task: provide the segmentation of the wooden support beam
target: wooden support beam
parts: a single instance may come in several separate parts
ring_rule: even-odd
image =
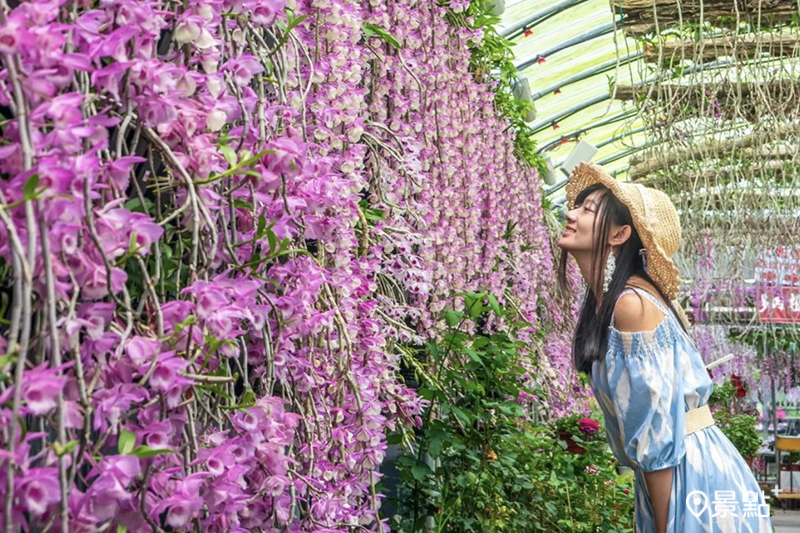
[[[791,123],[778,126],[769,131],[762,131],[730,139],[720,140],[710,140],[687,147],[671,151],[661,156],[643,160],[636,158],[631,159],[631,166],[628,173],[628,179],[634,181],[657,171],[662,170],[683,162],[700,159],[708,159],[710,154],[721,156],[725,155],[732,156],[738,151],[750,147],[780,140],[793,135],[800,133],[800,123]]]
[[[614,11],[624,13],[623,28],[628,34],[641,35],[655,32],[657,26],[659,31],[684,23],[699,23],[702,10],[703,21],[722,27],[736,27],[737,21],[759,23],[763,26],[779,24],[792,21],[794,15],[800,14],[800,9],[794,0],[618,0],[612,3]]]
[[[712,186],[739,181],[743,178],[750,179],[763,177],[768,178],[772,181],[789,181],[793,180],[797,171],[783,160],[773,160],[755,163],[746,167],[739,165],[726,165],[718,168],[699,170],[686,169],[681,171],[680,176],[654,176],[640,181],[643,185],[656,188],[670,194],[678,194],[703,186]]]
[[[683,85],[668,83],[660,84],[654,91],[651,97],[669,101],[676,99],[683,99],[688,97],[705,98],[712,96],[722,101],[726,101],[733,97],[745,99],[754,94],[762,94],[777,101],[783,101],[792,100],[795,105],[800,105],[800,80],[794,79],[782,79],[763,82],[726,82],[718,84],[704,84]],[[616,100],[631,100],[648,95],[650,89],[648,85],[618,85],[613,95]],[[710,95],[705,95],[710,91],[714,92]]]
[[[757,203],[763,205],[780,205],[784,209],[791,207],[795,209],[800,207],[800,189],[771,187],[763,189],[736,189],[730,188],[720,191],[687,190],[687,187],[671,196],[681,208],[691,207],[716,209],[721,211],[738,208],[745,204],[750,205]]]
[[[671,40],[659,43],[646,43],[644,57],[647,62],[658,62],[661,53],[662,60],[678,59],[682,58],[705,62],[716,60],[721,57],[734,57],[738,59],[752,58],[766,53],[773,57],[790,56],[800,50],[800,34],[760,34],[743,36],[731,33],[727,35],[705,39],[701,41],[689,40]]]

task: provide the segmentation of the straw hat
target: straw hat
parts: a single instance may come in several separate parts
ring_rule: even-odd
[[[566,195],[569,208],[573,209],[576,196],[586,188],[598,183],[607,187],[630,211],[634,225],[645,247],[647,272],[669,300],[673,300],[677,298],[681,282],[678,269],[670,257],[678,251],[681,240],[681,231],[678,213],[667,195],[660,191],[637,184],[616,180],[601,167],[593,163],[582,163],[575,167],[566,186]]]

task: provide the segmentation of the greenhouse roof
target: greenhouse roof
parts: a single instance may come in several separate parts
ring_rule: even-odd
[[[537,113],[535,120],[530,123],[542,154],[549,157],[556,166],[569,154],[579,140],[585,140],[599,149],[593,159],[615,175],[625,177],[629,164],[629,157],[645,146],[644,123],[637,115],[634,102],[611,99],[612,82],[634,85],[644,78],[640,49],[634,39],[624,36],[607,0],[508,0],[502,18],[503,33],[515,43],[514,51],[520,75],[528,80]],[[556,203],[564,197],[563,186],[547,187]]]

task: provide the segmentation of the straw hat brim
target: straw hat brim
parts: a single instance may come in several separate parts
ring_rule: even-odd
[[[645,202],[641,191],[637,185],[616,180],[601,167],[592,163],[582,163],[575,167],[566,186],[566,195],[569,209],[573,209],[575,200],[580,193],[589,186],[599,183],[608,188],[630,211],[634,226],[642,241],[647,255],[647,271],[649,275],[669,300],[674,300],[678,297],[681,281],[678,268],[656,239],[653,229],[648,222],[645,210]]]

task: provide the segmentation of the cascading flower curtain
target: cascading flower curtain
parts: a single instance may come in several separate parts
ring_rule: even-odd
[[[0,4],[0,104],[3,117],[0,145],[0,244],[3,316],[0,354],[0,509],[6,530],[92,531],[96,530],[317,531],[387,530],[379,518],[378,468],[385,459],[386,432],[417,423],[424,402],[398,378],[399,345],[412,345],[435,333],[437,317],[459,291],[482,289],[512,295],[535,332],[541,328],[540,310],[551,305],[552,257],[542,212],[538,175],[513,158],[513,135],[494,111],[492,88],[475,82],[468,69],[470,40],[481,39],[481,31],[449,26],[446,7],[427,2],[370,0],[144,2],[109,0],[94,3],[57,1]]]

